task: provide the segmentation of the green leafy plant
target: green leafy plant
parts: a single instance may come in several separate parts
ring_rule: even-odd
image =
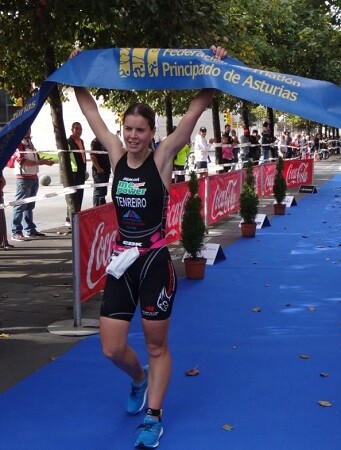
[[[279,157],[276,166],[276,172],[274,180],[273,189],[274,196],[276,200],[277,204],[281,204],[284,199],[286,195],[287,186],[286,181],[283,176],[283,174],[284,162],[282,157]]]
[[[240,208],[239,212],[243,222],[250,224],[254,223],[258,212],[259,199],[255,190],[255,181],[253,173],[253,165],[252,160],[248,160],[246,168],[247,172],[246,177],[239,200]]]
[[[181,242],[185,252],[189,254],[191,258],[196,259],[201,258],[200,253],[204,243],[204,238],[206,233],[206,229],[203,217],[202,218],[201,212],[203,205],[202,200],[198,194],[198,190],[199,186],[196,172],[192,171],[190,173],[190,179],[188,182],[189,192],[190,194],[186,202],[182,219],[181,236]]]

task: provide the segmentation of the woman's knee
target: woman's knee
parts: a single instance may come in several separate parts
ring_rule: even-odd
[[[150,357],[154,358],[158,358],[162,356],[168,352],[168,347],[166,342],[162,343],[151,342],[147,342],[146,344],[148,353]]]
[[[130,324],[128,322],[118,321],[104,317],[101,317],[100,322],[100,330],[102,349],[103,355],[114,362],[120,360],[124,357],[127,347],[127,339],[129,327]]]
[[[110,344],[102,342],[102,351],[105,357],[114,362],[119,361],[124,358],[123,357],[127,348],[125,344],[118,345],[114,343],[110,343]]]
[[[168,334],[169,320],[161,321],[148,321],[143,321],[145,337],[147,350],[150,357],[159,357],[165,354],[168,350]]]

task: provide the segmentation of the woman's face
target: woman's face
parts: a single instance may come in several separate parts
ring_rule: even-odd
[[[151,142],[153,138],[155,133],[155,129],[151,130],[148,121],[143,116],[139,115],[127,115],[125,119],[123,126],[123,135],[124,139],[128,152],[135,154],[137,154],[149,148]]]

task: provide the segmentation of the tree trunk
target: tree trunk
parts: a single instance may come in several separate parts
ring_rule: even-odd
[[[272,108],[271,107],[267,107],[267,115],[269,120],[271,136],[274,137],[274,113]]]
[[[63,116],[63,109],[58,86],[56,85],[52,90],[49,96],[51,114],[57,149],[68,149],[67,141]],[[72,173],[70,159],[70,154],[67,152],[59,152],[59,169],[61,181],[64,187],[72,186]],[[47,46],[45,50],[45,60],[46,74],[48,76],[56,70],[55,55],[53,46]],[[80,206],[76,194],[66,195],[66,203],[71,214],[80,211]]]
[[[212,118],[214,137],[215,143],[221,143],[221,129],[220,125],[219,108],[219,100],[218,96],[214,95],[212,102]],[[217,164],[221,164],[222,152],[221,146],[216,146],[215,149],[215,163]]]
[[[63,117],[62,103],[60,97],[58,88],[56,85],[49,96],[50,102],[50,106],[52,121],[55,137],[57,149],[68,149],[67,141]],[[70,153],[63,151],[58,154],[59,158],[59,168],[60,180],[64,187],[68,187],[72,185],[72,179],[73,181],[70,159]],[[80,207],[76,193],[72,194],[69,194],[65,196],[66,203],[70,213],[73,214],[80,211]]]
[[[47,6],[46,1],[39,1],[37,4],[35,20],[35,26],[34,30],[37,35],[37,40],[41,42],[41,46],[44,50],[44,56],[45,72],[47,77],[53,73],[57,68],[54,47],[55,43],[50,41],[49,28],[51,18],[47,12]],[[51,114],[57,149],[68,149],[65,130],[63,118],[62,103],[57,85],[52,90],[49,96]],[[70,154],[62,151],[59,155],[59,168],[61,181],[64,187],[72,185],[72,174],[70,160]],[[70,213],[74,213],[80,210],[76,194],[66,196],[66,200]]]
[[[242,101],[241,113],[242,117],[243,124],[244,128],[248,128],[249,130],[249,106],[248,102],[244,101]]]
[[[166,125],[167,135],[171,134],[173,131],[173,120],[172,101],[171,92],[166,92],[165,99],[165,109],[166,121]]]

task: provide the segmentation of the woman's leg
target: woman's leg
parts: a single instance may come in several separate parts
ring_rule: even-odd
[[[100,332],[103,354],[109,359],[119,368],[129,375],[137,384],[141,383],[145,377],[145,373],[143,367],[142,367],[134,350],[127,345],[127,339],[130,326],[130,322],[129,321],[114,319],[106,317],[100,317]]]
[[[148,392],[148,407],[156,410],[161,409],[163,400],[165,396],[170,378],[171,370],[171,358],[168,346],[168,339],[169,319],[156,321],[142,319],[143,328],[149,357],[149,369]]]

